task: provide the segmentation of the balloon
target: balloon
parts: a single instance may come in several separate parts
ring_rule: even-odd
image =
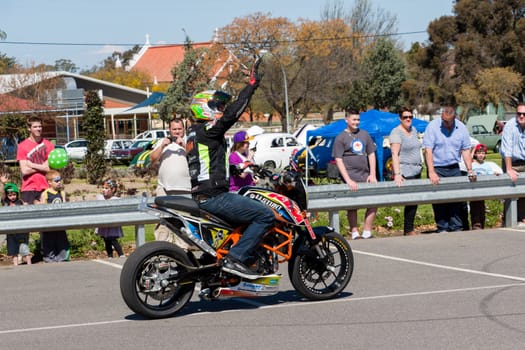
[[[60,148],[56,148],[50,152],[48,159],[48,164],[50,168],[58,170],[64,168],[69,162],[69,158],[65,150]]]

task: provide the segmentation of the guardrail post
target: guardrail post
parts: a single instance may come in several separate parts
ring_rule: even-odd
[[[327,214],[329,214],[329,226],[333,228],[338,232],[341,233],[340,230],[340,224],[339,215],[339,211],[331,211]]]
[[[145,243],[145,226],[143,225],[136,225],[135,228],[136,246],[137,248]]]
[[[518,198],[512,198],[510,199],[505,199],[504,202],[504,226],[509,228],[517,225],[518,221],[517,204]]]

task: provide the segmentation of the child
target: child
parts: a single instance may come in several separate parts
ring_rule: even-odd
[[[44,262],[54,262],[69,261],[70,247],[66,232],[65,230],[60,231],[42,232],[41,235],[41,248]],[[40,204],[51,204],[62,203],[66,201],[66,195],[64,190],[61,176],[59,172],[52,169],[46,173],[46,179],[50,188],[43,191],[40,198]]]
[[[503,173],[502,169],[495,163],[491,161],[485,161],[487,149],[485,145],[481,143],[475,146],[474,150],[472,166],[473,171],[477,176],[488,175],[499,175]],[[470,212],[472,227],[473,230],[483,229],[485,224],[485,203],[482,199],[481,201],[474,201],[470,202]]]
[[[123,236],[122,227],[101,227],[96,230],[97,234],[103,238],[105,243],[105,248],[109,259],[113,258],[113,247],[114,247],[119,257],[125,257],[122,248],[117,239]],[[96,197],[99,200],[110,200],[119,199],[118,194],[118,185],[116,181],[112,179],[108,179],[103,182],[102,193]]]
[[[230,185],[229,189],[231,193],[237,191],[244,186],[251,186],[256,184],[256,181],[253,172],[249,166],[253,164],[249,149],[249,137],[245,131],[240,131],[234,134],[233,139],[234,144],[233,145],[229,156],[230,176]]]
[[[29,233],[19,233],[17,234],[11,234],[7,235],[7,248],[8,256],[12,257],[13,263],[15,266],[19,265],[18,255],[20,254],[25,260],[28,265],[31,264],[31,257],[29,247]],[[6,182],[4,186],[4,195],[2,199],[2,205],[7,206],[23,205],[23,202],[19,198],[19,192],[18,188],[15,184],[10,182]]]

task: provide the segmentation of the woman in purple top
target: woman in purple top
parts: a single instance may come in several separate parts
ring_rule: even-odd
[[[244,186],[251,186],[256,184],[253,172],[249,165],[253,165],[251,157],[249,154],[249,139],[247,133],[244,131],[240,131],[234,134],[233,139],[234,143],[231,150],[229,158],[230,180],[230,184],[229,191],[233,192],[237,191]]]

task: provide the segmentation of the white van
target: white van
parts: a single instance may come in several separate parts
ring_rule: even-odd
[[[170,135],[168,130],[163,130],[159,129],[157,130],[149,130],[141,133],[136,136],[133,140],[134,141],[145,139],[151,140],[154,139],[164,138]]]
[[[286,133],[265,133],[254,136],[254,141],[250,141],[250,144],[253,144],[255,148],[254,159],[254,163],[269,169],[283,169],[289,165],[292,154],[302,147],[296,138],[292,134]]]

